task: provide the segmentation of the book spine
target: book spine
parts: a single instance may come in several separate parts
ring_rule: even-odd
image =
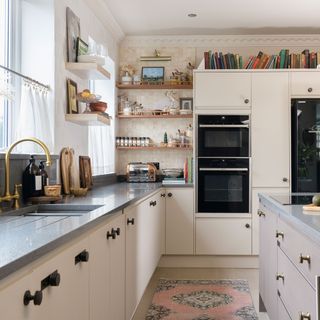
[[[260,62],[261,56],[262,58],[263,52],[261,51],[260,50],[252,66],[252,69],[256,69],[257,67]]]
[[[204,52],[204,57],[205,69],[210,69],[209,64],[209,52]]]

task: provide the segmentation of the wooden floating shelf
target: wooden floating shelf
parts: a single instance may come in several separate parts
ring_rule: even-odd
[[[73,63],[67,62],[66,65],[66,69],[76,75],[82,79],[97,80],[107,80],[111,78],[111,74],[103,67],[102,66],[97,64],[98,63]]]
[[[192,83],[188,84],[171,84],[167,83],[159,84],[125,84],[117,83],[117,85],[116,85],[118,89],[144,89],[142,90],[149,89],[153,90],[156,89],[193,89],[193,85]]]
[[[88,126],[101,126],[110,125],[110,122],[111,118],[98,114],[92,113],[94,114],[66,114],[65,116],[65,120],[79,125]]]
[[[117,147],[117,150],[161,150],[191,150],[194,148],[190,147],[166,147],[156,146],[152,146],[150,147]]]
[[[181,115],[182,114],[176,115],[158,115],[146,114],[144,115],[118,115],[116,116],[120,119],[131,119],[148,118],[189,118],[187,119],[191,118],[191,119],[193,118],[193,114],[189,114]]]

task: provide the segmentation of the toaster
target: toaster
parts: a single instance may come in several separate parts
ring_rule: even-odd
[[[156,180],[156,174],[157,170],[156,166],[152,163],[132,162],[127,165],[127,182],[155,182]]]

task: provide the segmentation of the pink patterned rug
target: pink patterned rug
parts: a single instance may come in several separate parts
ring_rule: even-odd
[[[145,320],[241,320],[258,320],[253,304],[247,280],[174,280],[160,279],[159,283],[146,316]]]

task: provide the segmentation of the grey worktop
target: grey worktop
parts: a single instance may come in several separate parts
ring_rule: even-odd
[[[302,234],[303,234],[308,238],[314,241],[316,244],[320,246],[320,213],[311,212],[309,211],[304,211],[302,205],[285,205],[281,204],[274,199],[273,200],[273,196],[279,196],[279,194],[275,195],[271,194],[259,194],[260,202],[273,212],[277,213],[279,217],[293,227]]]
[[[97,209],[79,216],[63,217],[16,216],[5,214],[0,215],[0,280],[24,266],[72,239],[80,235],[84,232],[104,221],[127,206],[151,194],[162,187],[161,183],[141,183],[137,184],[123,183],[119,183],[111,185],[100,187],[88,192],[87,196],[82,198],[67,197],[62,201],[66,203],[84,205],[102,205]]]

